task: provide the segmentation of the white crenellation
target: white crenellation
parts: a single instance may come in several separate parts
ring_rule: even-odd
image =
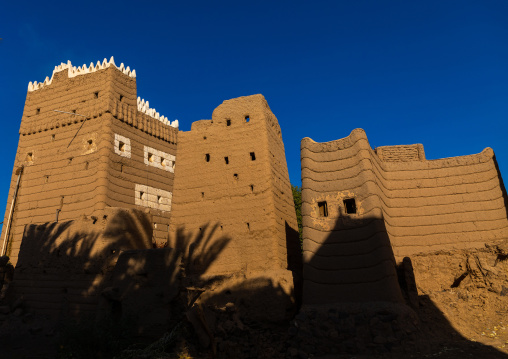
[[[171,126],[177,128],[179,127],[179,123],[178,120],[177,120],[170,122],[167,117],[163,116],[162,116],[154,109],[149,107],[149,101],[145,101],[145,100],[138,97],[137,100],[137,110],[148,115],[152,117],[153,118],[157,119],[166,125]]]
[[[69,78],[90,73],[113,66],[120,70],[126,75],[133,78],[136,78],[136,74],[135,69],[131,71],[129,67],[125,68],[123,62],[119,67],[115,65],[113,55],[108,62],[105,58],[102,63],[99,60],[95,66],[92,62],[89,66],[83,65],[79,67],[72,66],[70,59],[67,63],[62,63],[54,68],[51,80],[48,76],[43,82],[38,83],[37,81],[29,82],[28,91],[31,92],[39,89],[47,85],[51,84],[55,73],[66,70],[68,71],[68,76]]]
[[[144,161],[145,165],[151,166],[167,171],[174,173],[175,162],[176,158],[175,156],[144,145]]]
[[[171,192],[156,188],[145,185],[135,184],[135,204],[137,205],[169,212],[171,210],[172,194]]]
[[[119,155],[127,158],[131,158],[131,148],[130,139],[121,135],[117,134],[115,134],[114,145],[115,152]]]

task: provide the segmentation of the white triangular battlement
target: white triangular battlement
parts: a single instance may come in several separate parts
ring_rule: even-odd
[[[135,70],[130,71],[130,67],[125,67],[123,63],[119,66],[116,66],[114,62],[114,57],[112,56],[108,62],[106,58],[104,58],[103,62],[98,61],[96,65],[92,63],[88,66],[85,64],[77,67],[73,66],[70,60],[66,63],[62,63],[59,65],[55,66],[51,79],[48,77],[42,82],[30,82],[28,85],[28,91],[31,92],[39,89],[47,85],[51,84],[55,73],[66,70],[68,71],[68,76],[69,78],[90,73],[113,66],[120,70],[126,75],[133,78],[136,78],[136,74]]]
[[[169,126],[171,126],[177,128],[179,127],[179,123],[178,120],[177,120],[170,122],[167,117],[163,116],[162,116],[154,109],[149,107],[149,101],[145,101],[145,100],[138,97],[137,100],[137,110],[151,117],[157,119],[163,123]]]

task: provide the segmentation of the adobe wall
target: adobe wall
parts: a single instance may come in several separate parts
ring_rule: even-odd
[[[381,157],[370,147],[364,130],[356,129],[346,138],[325,143],[317,143],[308,138],[303,139],[301,145],[302,173],[302,209],[304,232],[304,302],[315,300],[312,293],[322,293],[321,303],[353,300],[366,301],[380,299],[394,301],[398,298],[394,265],[405,257],[420,253],[457,249],[478,248],[508,237],[508,222],[500,176],[497,170],[492,149],[488,148],[479,154],[438,160],[425,160],[422,145],[384,147],[376,150]],[[355,199],[356,213],[348,213],[345,201]],[[327,202],[328,217],[319,212],[319,205]]]
[[[61,319],[76,316],[96,315],[101,293],[106,286],[111,285],[111,275],[121,251],[136,249],[152,248],[152,217],[141,210],[107,207],[100,219],[83,218],[75,220],[26,225],[13,280],[9,289],[9,295],[13,300],[22,298],[26,310],[47,315],[54,319]]]
[[[225,101],[213,111],[212,120],[204,120],[193,123],[191,131],[179,133],[178,160],[174,185],[173,214],[171,218],[172,231],[182,230],[192,238],[203,237],[211,243],[223,239],[228,245],[219,253],[217,259],[208,270],[207,274],[229,274],[279,270],[287,268],[286,232],[298,231],[279,124],[262,95],[254,95]]]
[[[57,66],[51,79],[47,78],[43,84],[30,84],[20,128],[20,134],[1,237],[3,242],[19,170],[23,166],[9,237],[9,246],[7,251],[12,263],[16,263],[24,225],[56,221],[58,212],[58,221],[67,221],[85,216],[99,218],[106,207],[113,206],[148,208],[154,215],[154,223],[161,223],[155,234],[160,241],[167,239],[173,172],[143,163],[144,145],[158,150],[168,156],[167,167],[173,166],[176,152],[176,139],[178,130],[141,100],[136,97],[135,73],[123,67],[117,68],[112,58],[109,63],[105,61],[89,68],[74,68],[70,63]],[[146,191],[157,204],[151,203],[148,197],[143,201],[136,202],[136,184],[146,186],[154,183],[146,179],[155,177],[158,183]],[[129,140],[123,152],[118,150],[120,136]]]

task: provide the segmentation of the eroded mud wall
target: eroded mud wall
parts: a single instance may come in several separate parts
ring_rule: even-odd
[[[387,264],[415,254],[435,251],[483,247],[485,243],[492,243],[507,238],[508,219],[499,174],[496,168],[493,152],[489,147],[480,154],[436,160],[425,160],[422,145],[381,147],[374,151],[370,146],[364,131],[357,128],[346,138],[325,143],[317,143],[307,138],[302,140],[302,210],[304,225],[304,292],[309,295],[320,287],[324,294],[328,290],[336,290],[337,296],[325,294],[328,301],[349,298],[339,291],[353,283],[350,270],[354,269],[359,275],[359,281],[365,282],[365,298],[374,297],[368,291],[368,282],[385,281],[395,275]],[[380,270],[381,262],[386,264],[386,270]]]
[[[302,194],[304,281],[303,304],[316,304],[340,302],[369,302],[378,301],[401,302],[402,298],[397,279],[394,256],[385,227],[379,197],[373,194],[373,184],[365,170],[368,165],[368,152],[369,145],[362,130],[355,130],[348,138],[321,144],[306,138],[301,142],[302,178]],[[348,213],[343,200],[355,199],[356,213]]]
[[[210,243],[221,238],[229,242],[207,272],[218,274],[279,269],[287,269],[285,223],[296,231],[296,219],[294,208],[288,207],[292,197],[287,171],[280,129],[263,96],[255,95],[226,101],[213,112],[212,119],[194,122],[190,132],[179,132],[178,157],[174,189],[173,213],[170,225],[175,232],[178,228],[196,239],[202,234]]]

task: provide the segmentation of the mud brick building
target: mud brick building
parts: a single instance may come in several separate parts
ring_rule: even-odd
[[[492,148],[487,148],[479,154],[426,161],[422,145],[385,146],[372,149],[363,130],[357,128],[346,138],[324,143],[317,143],[307,137],[301,141],[304,283],[304,302],[316,304],[376,301],[400,302],[401,298],[395,265],[407,257],[422,253],[479,248],[508,239],[508,223],[505,191]]]
[[[30,83],[20,128],[19,142],[15,160],[1,240],[8,239],[7,255],[16,263],[25,225],[73,220],[84,217],[102,219],[105,207],[148,208],[153,217],[155,238],[160,241],[167,238],[171,202],[178,129],[177,123],[170,124],[166,119],[148,107],[148,103],[137,97],[135,72],[121,64],[118,68],[112,60],[76,68],[69,62],[55,67],[51,79],[47,78],[43,83]],[[20,177],[16,200],[12,208],[14,194]]]

